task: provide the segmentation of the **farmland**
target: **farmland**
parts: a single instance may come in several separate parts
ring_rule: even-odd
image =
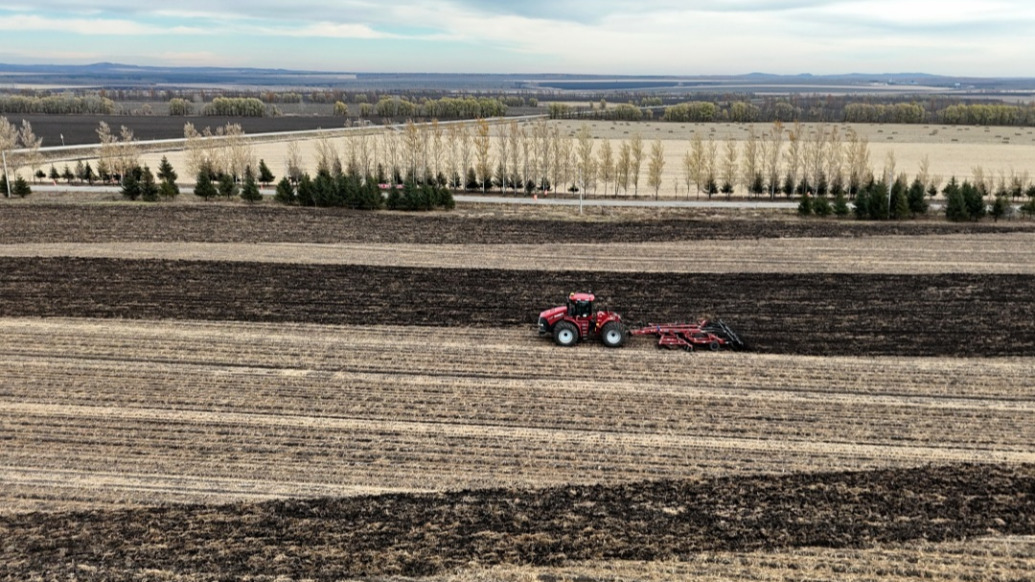
[[[1035,301],[1031,224],[866,223],[668,213],[565,218],[498,213],[478,206],[429,216],[217,204],[52,204],[30,201],[0,203],[0,549],[0,579],[334,579],[401,575],[437,579],[920,579],[1030,578],[1035,567],[1035,415]],[[634,338],[619,351],[588,342],[564,351],[534,333],[535,315],[573,290],[589,288],[632,321],[721,316],[748,340],[750,352],[695,353],[656,350],[650,338]]]

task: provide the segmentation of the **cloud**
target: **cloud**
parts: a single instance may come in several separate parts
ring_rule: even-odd
[[[174,5],[158,6],[133,0],[39,0],[31,5],[18,0],[0,9],[0,31],[7,33],[56,33],[28,39],[42,48],[69,40],[60,35],[90,37],[91,50],[117,53],[134,37],[150,36],[168,48],[194,43],[183,58],[221,55],[226,63],[250,62],[263,57],[289,59],[300,68],[311,68],[314,63],[341,63],[326,57],[334,42],[349,43],[349,55],[363,55],[363,66],[371,71],[387,65],[408,70],[443,70],[453,66],[469,72],[563,72],[687,74],[751,72],[822,72],[920,70],[953,73],[954,62],[963,63],[971,70],[994,74],[987,65],[1008,66],[1025,75],[1035,63],[1022,51],[1035,28],[1035,4],[1013,0],[948,0],[936,4],[927,0],[651,0],[638,3],[615,0],[515,0],[507,2],[476,0],[402,0],[388,3],[370,0],[303,0],[286,5],[280,0],[253,0],[244,5],[226,0],[178,0]]]
[[[0,18],[0,31],[17,32],[40,31],[69,33],[83,35],[104,35],[131,36],[161,34],[162,30],[153,26],[131,20],[121,19],[86,19],[82,18],[68,19],[61,19],[47,18],[41,16],[16,14]]]

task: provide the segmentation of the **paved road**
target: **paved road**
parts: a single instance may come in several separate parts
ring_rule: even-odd
[[[587,199],[581,202],[585,207],[645,207],[668,208],[718,208],[741,209],[793,209],[797,207],[797,201],[742,201],[709,200],[638,199],[634,200],[626,199],[600,198],[602,199]],[[530,197],[458,194],[453,197],[460,203],[501,204],[510,204],[556,206],[577,206],[581,203],[577,198],[538,197],[536,200]],[[120,192],[120,188],[116,186],[32,185],[32,191],[39,193],[62,193],[67,192],[90,193],[109,193],[116,194]],[[272,189],[263,189],[264,194],[272,195]],[[189,194],[189,190],[184,189],[184,194]]]
[[[739,200],[729,201],[721,200],[629,199],[600,198],[602,199],[587,199],[581,203],[588,207],[648,207],[671,208],[720,208],[743,209],[795,209],[799,203],[792,201],[747,201]],[[576,206],[580,204],[580,200],[571,198],[539,197],[535,199],[528,197],[521,197],[465,194],[453,196],[459,202],[495,204],[518,204]]]

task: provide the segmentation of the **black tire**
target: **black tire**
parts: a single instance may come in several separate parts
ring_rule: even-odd
[[[717,341],[712,341],[709,345],[709,349],[712,351],[718,351],[721,347],[720,343]]]
[[[601,340],[606,347],[613,348],[621,347],[625,343],[627,336],[627,332],[624,326],[620,322],[612,321],[605,324],[601,329]]]
[[[576,326],[570,322],[566,321],[561,321],[554,325],[553,336],[555,342],[558,346],[567,347],[573,346],[578,342],[579,336],[578,330]]]

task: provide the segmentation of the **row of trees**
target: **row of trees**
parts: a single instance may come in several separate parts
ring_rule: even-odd
[[[43,163],[43,156],[40,150],[42,142],[42,138],[35,135],[30,122],[23,120],[20,126],[13,125],[5,116],[0,116],[0,151],[5,159],[9,168],[17,168],[21,166],[28,166],[34,174],[38,173]],[[15,156],[11,153],[16,149],[24,150]]]
[[[507,106],[501,99],[482,97],[465,97],[459,98],[445,97],[434,100],[426,100],[422,102],[412,102],[402,97],[387,96],[380,98],[372,110],[361,109],[361,116],[368,117],[364,112],[371,112],[380,117],[389,118],[467,119],[472,119],[504,116],[507,111]]]
[[[209,103],[205,105],[202,111],[203,115],[210,116],[245,117],[265,117],[270,113],[267,109],[267,105],[257,98],[238,98],[216,97]]]
[[[811,128],[797,122],[789,128],[776,121],[770,130],[760,133],[752,125],[742,147],[732,137],[721,143],[696,133],[682,159],[682,175],[688,196],[691,190],[711,196],[722,193],[730,197],[738,188],[756,196],[766,194],[773,199],[779,192],[789,196],[805,193],[822,194],[844,192],[852,196],[872,174],[868,142],[850,129],[842,134],[838,126],[819,125]]]
[[[926,196],[937,194],[937,189],[925,184],[921,175],[916,176],[910,184],[902,173],[889,186],[887,182],[870,180],[860,188],[854,197],[853,208],[849,208],[848,200],[844,192],[835,193],[832,204],[825,194],[812,195],[808,193],[802,194],[797,211],[802,216],[812,215],[827,216],[831,214],[843,217],[853,213],[856,218],[864,220],[901,220],[913,218],[927,214],[930,208]],[[977,221],[989,215],[995,220],[1013,215],[1015,211],[1012,193],[1002,188],[993,193],[981,182],[959,181],[953,176],[941,191],[946,200],[944,210],[946,218],[952,221]],[[1020,208],[1021,212],[1029,216],[1035,216],[1035,185],[1029,185],[1024,192],[1028,199]],[[987,201],[990,196],[994,197],[992,202]]]
[[[426,211],[439,208],[452,209],[455,203],[450,190],[434,182],[419,184],[411,178],[398,185],[391,185],[387,198],[383,196],[378,182],[370,174],[362,178],[356,173],[349,174],[320,172],[314,180],[306,172],[296,183],[285,176],[277,185],[275,200],[281,203],[291,205],[329,207],[343,207],[361,210],[375,210],[387,207],[391,210]]]
[[[1035,126],[1035,104],[975,103],[955,103],[932,109],[931,105],[916,101],[890,103],[870,102],[844,102],[835,98],[822,102],[797,104],[791,100],[786,101],[726,99],[712,101],[698,100],[666,106],[658,119],[669,122],[731,122],[740,123],[780,121],[786,123],[795,121],[808,122],[886,123],[916,124],[933,123],[964,125]],[[553,119],[568,118],[586,118],[621,121],[636,121],[655,118],[656,107],[629,103],[605,108],[585,110],[562,102],[551,102],[547,107],[547,113]]]
[[[42,96],[6,95],[0,95],[0,113],[25,114],[87,114],[96,115],[103,114],[108,115],[113,114],[118,110],[114,101],[97,95],[78,96],[65,94]]]

